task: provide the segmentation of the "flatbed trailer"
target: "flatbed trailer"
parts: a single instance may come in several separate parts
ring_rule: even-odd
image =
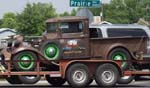
[[[66,80],[67,82],[68,80],[70,85],[74,87],[78,87],[82,85],[77,85],[69,81],[70,80],[67,77],[68,73],[68,69],[74,65],[82,65],[80,64],[87,66],[88,69],[90,74],[89,75],[88,79],[86,80],[95,79],[98,85],[101,86],[107,87],[110,86],[115,86],[115,85],[120,77],[125,76],[143,75],[150,75],[150,72],[146,71],[136,70],[131,70],[133,71],[129,70],[123,71],[121,68],[121,64],[122,60],[118,61],[106,60],[61,60],[59,63],[59,70],[57,71],[41,71],[40,69],[40,65],[41,61],[37,61],[36,71],[12,71],[11,68],[12,65],[10,64],[13,62],[9,61],[6,61],[8,67],[7,71],[3,73],[1,72],[0,71],[0,76],[3,76],[7,78],[7,77],[11,77],[13,75],[29,75],[27,76],[37,75],[44,76],[49,75],[51,79],[52,78],[56,78],[54,77],[58,78],[59,77]],[[117,79],[113,79],[111,83],[109,83],[105,82],[105,83],[97,81],[99,80],[95,78],[97,70],[97,69],[103,65],[105,67],[101,69],[104,70],[101,75],[103,75],[105,78],[105,72],[107,72],[111,71],[115,73],[113,74],[117,74],[118,75],[113,75],[115,76],[113,77]],[[113,70],[113,68],[108,66],[110,65],[116,68],[118,70]],[[74,69],[78,69],[74,71],[80,71],[82,67],[80,68],[76,68]],[[130,61],[133,62],[138,62],[134,60],[135,61]],[[100,78],[102,79],[104,78],[101,76],[99,76],[103,78]],[[106,77],[107,77],[107,73],[106,73]],[[72,73],[75,74],[77,73]],[[78,74],[80,74],[79,72]],[[84,75],[86,75],[85,73]],[[116,73],[117,72],[119,73]]]

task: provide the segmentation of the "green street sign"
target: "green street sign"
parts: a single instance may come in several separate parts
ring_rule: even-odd
[[[70,6],[73,7],[100,7],[100,0],[70,0]]]

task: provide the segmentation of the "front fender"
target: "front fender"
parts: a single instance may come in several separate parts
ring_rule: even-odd
[[[25,51],[29,51],[35,53],[37,56],[38,60],[40,60],[40,62],[45,63],[47,63],[47,58],[41,53],[43,52],[41,52],[37,49],[30,47],[20,47],[16,49],[12,52],[12,59],[13,57],[14,56],[19,53]],[[58,65],[58,64],[52,61],[52,62],[49,63],[48,65],[49,65],[53,64]]]
[[[20,47],[16,49],[12,52],[12,54],[13,56],[21,52],[25,51],[29,51],[33,52],[37,55],[38,59],[43,58],[45,58],[43,54],[38,50],[34,48],[30,47]]]
[[[31,51],[35,52],[40,53],[39,51],[31,47],[21,47],[14,49],[12,52],[13,55],[23,51]]]

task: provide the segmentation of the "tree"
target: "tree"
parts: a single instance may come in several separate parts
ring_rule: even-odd
[[[0,19],[0,29],[2,25],[2,19]]]
[[[60,17],[67,16],[75,16],[77,12],[76,9],[72,9],[71,13],[70,13],[66,11],[63,13],[59,14]]]
[[[76,9],[73,9],[71,12],[71,16],[75,16],[77,12]]]
[[[112,0],[110,3],[110,4],[103,5],[104,11],[104,17],[106,21],[109,21],[113,23],[135,23],[141,18],[145,18],[146,20],[150,19],[150,12],[148,8],[149,7],[150,9],[150,0]],[[99,16],[99,14],[101,10],[101,8],[90,8],[90,9],[93,13],[95,16]]]
[[[16,24],[16,15],[14,13],[10,12],[6,13],[5,13],[2,20],[1,21],[1,27],[8,28],[10,28],[15,29],[17,25]]]
[[[65,12],[59,15],[59,16],[63,17],[64,16],[70,16],[70,14],[69,13],[65,11]]]
[[[53,17],[57,16],[55,9],[51,3],[34,3],[32,4],[28,3],[24,9],[22,13],[18,14],[17,15],[17,32],[18,32],[25,35],[42,35],[40,34],[44,31],[45,27],[45,20],[46,20]]]

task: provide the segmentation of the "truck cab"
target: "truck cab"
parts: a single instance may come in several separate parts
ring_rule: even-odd
[[[51,60],[62,59],[66,59],[71,58],[69,59],[85,58],[89,58],[90,53],[89,50],[89,31],[88,27],[89,27],[88,19],[85,17],[72,17],[68,16],[70,17],[60,17],[46,20],[46,25],[47,27],[45,33],[43,35],[43,42],[45,42],[46,43],[42,44],[42,49],[40,49],[44,52],[44,56],[45,56]],[[50,53],[52,54],[50,57]]]

